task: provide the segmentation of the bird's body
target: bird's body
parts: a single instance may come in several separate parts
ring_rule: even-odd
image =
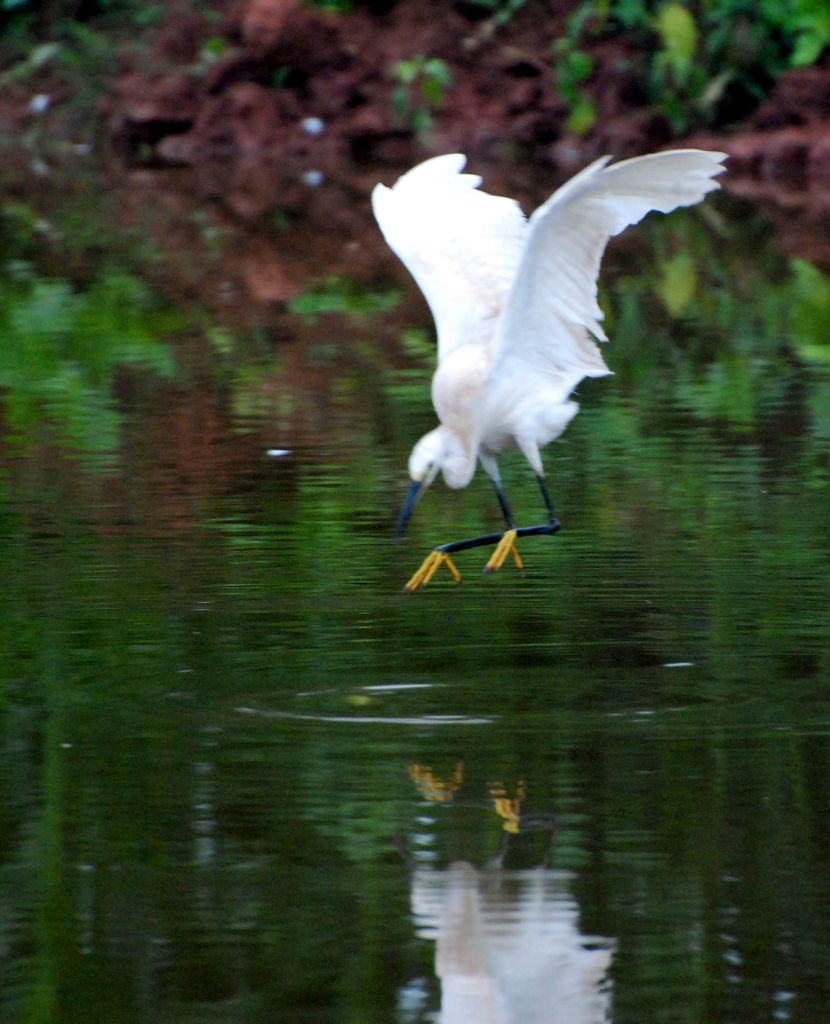
[[[495,485],[509,529],[514,527],[501,487],[496,457],[507,447],[519,448],[539,479],[552,522],[553,515],[539,450],[559,436],[579,409],[569,396],[581,379],[610,373],[594,339],[607,340],[600,323],[603,315],[597,303],[596,280],[606,241],[653,210],[664,212],[696,203],[719,185],[711,179],[723,170],[724,154],[695,150],[675,150],[609,164],[609,156],[596,161],[558,189],[528,220],[514,200],[481,192],[479,177],[461,173],[466,159],[458,153],[429,159],[402,176],[391,190],[378,184],[372,195],[376,218],[389,245],[411,272],[433,312],[438,336],[438,364],[432,383],[432,400],[441,425],[416,443],[408,464],[413,487],[403,526],[418,496],[440,469],[449,488],[466,487],[479,461]]]

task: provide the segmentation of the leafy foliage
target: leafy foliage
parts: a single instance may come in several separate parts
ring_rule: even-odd
[[[106,272],[85,291],[75,291],[67,281],[37,279],[26,264],[17,264],[9,278],[0,283],[0,330],[5,341],[0,349],[0,385],[6,425],[19,439],[32,438],[44,416],[58,428],[65,442],[82,451],[104,453],[117,449],[119,417],[110,393],[113,374],[118,365],[139,364],[161,374],[171,374],[173,367],[170,350],[158,337],[159,332],[171,328],[179,321],[154,309],[147,291],[138,279],[117,271]]]
[[[452,85],[452,75],[445,60],[418,55],[396,63],[394,70],[394,77],[397,83],[392,95],[392,103],[395,113],[410,126],[417,138],[426,142],[432,130],[434,111],[443,105],[447,91]]]
[[[398,304],[401,295],[396,291],[370,292],[351,279],[330,277],[325,279],[308,292],[289,300],[288,307],[291,312],[314,318],[322,314],[335,313],[343,313],[355,316],[390,310]]]
[[[553,49],[555,56],[556,72],[560,91],[569,104],[569,113],[566,125],[567,129],[577,135],[586,134],[594,125],[597,115],[596,106],[592,98],[582,87],[594,70],[594,59],[588,53],[576,47],[571,38],[563,37],[555,42]]]
[[[742,117],[768,93],[775,78],[788,67],[813,64],[830,44],[830,9],[823,0],[797,0],[785,5],[773,0],[695,0],[689,3],[673,0],[659,4],[644,0],[587,0],[571,15],[565,37],[557,42],[554,54],[564,62],[557,70],[579,130],[587,119],[585,94],[577,88],[585,63],[575,65],[573,55],[594,40],[624,32],[639,40],[643,63],[642,74],[653,107],[665,113],[677,133],[702,125],[727,123]]]

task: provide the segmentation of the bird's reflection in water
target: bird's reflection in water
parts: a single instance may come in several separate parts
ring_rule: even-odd
[[[467,862],[457,862],[442,870],[420,865],[414,867],[411,887],[413,912],[420,937],[436,941],[436,972],[441,984],[441,1009],[438,1024],[604,1024],[611,1021],[611,989],[608,973],[613,953],[613,941],[580,933],[579,908],[570,891],[571,873],[543,866],[522,870],[506,870],[503,865],[508,846],[518,827],[518,815],[508,818],[499,811],[499,787],[490,787],[493,808],[502,816],[504,832],[500,854],[482,870]],[[523,797],[526,788],[520,782],[516,791]]]

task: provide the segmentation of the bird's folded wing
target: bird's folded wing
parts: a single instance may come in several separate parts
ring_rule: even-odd
[[[666,212],[696,203],[719,185],[711,179],[724,169],[721,162],[726,154],[689,149],[652,154],[609,165],[610,156],[596,161],[562,186],[531,216],[519,266],[498,327],[495,348],[502,369],[514,360],[531,364],[535,371],[561,382],[566,395],[584,376],[600,376],[609,372],[599,350],[587,334],[588,330],[600,340],[608,340],[600,325],[603,315],[597,301],[597,278],[601,259],[609,238],[641,220],[650,211]]]
[[[458,153],[428,159],[401,177],[391,189],[379,184],[372,193],[374,214],[388,243],[414,277],[428,303],[436,324],[440,359],[461,343],[492,345],[495,329],[519,260],[528,224],[516,201],[478,191],[480,177],[461,173],[466,159]]]

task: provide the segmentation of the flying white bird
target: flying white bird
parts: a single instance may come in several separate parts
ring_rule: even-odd
[[[556,533],[560,528],[545,478],[539,450],[559,436],[579,409],[569,395],[583,378],[610,374],[595,340],[606,341],[595,283],[607,241],[654,210],[664,213],[695,204],[720,186],[712,179],[723,171],[724,153],[690,149],[661,152],[612,164],[606,155],[570,179],[527,219],[515,200],[478,191],[481,177],[461,173],[467,159],[454,153],[426,160],[399,178],[392,189],[378,183],[372,194],[373,210],[385,239],[415,278],[434,316],[438,341],[438,365],[432,381],[432,400],[441,424],[418,441],[409,457],[410,490],[397,525],[401,535],[418,500],[440,470],[449,488],[465,488],[479,461],[494,485],[507,529],[503,532],[444,544],[433,550],[405,587],[412,592],[427,584],[444,563],[457,581],[461,578],[449,554],[489,543],[497,546],[485,569],[497,571],[509,555],[522,567],[516,544],[518,536]],[[510,446],[522,451],[537,477],[548,517],[543,526],[518,527],[506,500],[496,457]]]

